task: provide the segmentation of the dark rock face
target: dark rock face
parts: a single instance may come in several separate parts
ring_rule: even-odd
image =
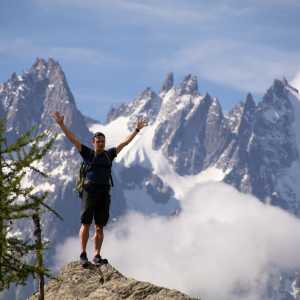
[[[245,103],[240,103],[231,110],[227,118],[227,126],[230,130],[230,134],[228,136],[227,146],[222,155],[218,161],[217,166],[232,170],[226,177],[224,181],[229,183],[230,178],[232,178],[232,185],[240,188],[240,190],[245,192],[249,191],[246,181],[246,171],[249,161],[249,143],[251,143],[252,136],[255,117],[256,105],[251,94],[248,94]]]
[[[198,91],[196,78],[189,75],[184,80],[180,87],[176,89],[170,90],[163,100],[160,112],[157,118],[159,122],[155,130],[155,134],[152,143],[152,147],[156,150],[161,149],[166,157],[173,166],[178,174],[183,175],[189,175],[196,174],[215,163],[222,152],[223,152],[227,142],[227,137],[230,133],[229,129],[227,128],[220,104],[217,99],[212,97],[208,94],[201,96]]]
[[[79,299],[84,299],[88,300],[95,299],[116,299],[130,299],[135,300],[145,299],[166,300],[170,299],[174,300],[195,299],[173,289],[169,289],[151,284],[147,282],[138,281],[132,278],[127,278],[109,264],[99,266],[91,265],[86,268],[82,268],[78,262],[72,262],[62,268],[56,280],[50,280],[45,289],[45,299],[49,300],[60,299],[68,300]],[[37,293],[28,299],[30,300],[38,299]]]
[[[243,107],[239,123],[234,138],[234,142],[225,160],[229,161],[233,159],[231,163],[231,170],[225,178],[224,181],[235,186],[240,190],[244,192],[249,192],[253,194],[263,201],[268,201],[277,206],[293,211],[295,206],[290,200],[282,197],[276,189],[281,174],[283,170],[289,168],[299,157],[293,124],[295,120],[294,110],[289,98],[289,90],[284,82],[276,79],[267,92],[260,103],[256,106],[249,95]],[[298,208],[294,213],[299,214]]]

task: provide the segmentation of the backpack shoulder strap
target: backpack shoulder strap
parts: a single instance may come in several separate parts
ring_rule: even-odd
[[[108,155],[106,150],[104,150],[104,153],[110,162],[111,162],[111,160],[109,156],[110,155]]]
[[[109,156],[110,155],[108,155],[106,150],[104,150],[104,152],[109,161],[110,161],[110,162],[112,166],[112,162]],[[110,174],[111,182],[112,186],[114,186],[113,179],[111,173]]]
[[[84,165],[84,173],[83,175],[85,176],[87,172],[87,171],[91,169],[96,157],[96,152],[94,152],[94,155],[92,161],[90,162],[85,163],[83,160],[82,165]]]

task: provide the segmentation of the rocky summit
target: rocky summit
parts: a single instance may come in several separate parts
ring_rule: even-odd
[[[105,264],[98,266],[91,264],[86,268],[81,267],[78,261],[74,261],[64,266],[56,277],[56,279],[50,279],[48,283],[45,287],[45,299],[50,300],[56,300],[60,299],[69,300],[81,299],[90,300],[94,299],[101,300],[101,299],[110,300],[128,299],[137,300],[145,299],[149,300],[186,299],[196,299],[200,300],[200,298],[192,298],[176,290],[157,286],[150,283],[136,280],[132,278],[128,278],[122,274],[110,264]],[[31,300],[38,300],[38,292],[28,299]]]

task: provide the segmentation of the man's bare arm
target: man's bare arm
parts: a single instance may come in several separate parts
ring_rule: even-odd
[[[67,137],[75,146],[78,150],[79,151],[81,151],[81,143],[77,138],[64,124],[64,116],[62,116],[59,112],[55,111],[57,112],[52,113],[52,115],[55,120]]]
[[[138,131],[134,130],[135,131],[131,133],[124,142],[120,143],[116,148],[117,154],[127,145],[128,145],[133,138],[138,134]]]
[[[138,133],[140,129],[144,128],[143,127],[148,125],[146,121],[143,119],[139,118],[138,121],[136,129],[129,135],[125,141],[119,144],[116,148],[117,154],[127,145],[129,144]]]

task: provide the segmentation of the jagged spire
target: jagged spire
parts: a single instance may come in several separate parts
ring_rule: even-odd
[[[165,79],[161,87],[160,92],[161,93],[165,93],[167,92],[173,87],[174,83],[174,77],[172,72],[171,72],[167,74]]]
[[[47,67],[50,69],[58,68],[61,69],[60,65],[59,65],[58,61],[56,61],[51,57],[48,58]]]
[[[197,94],[198,92],[198,87],[197,76],[189,74],[183,79],[183,80],[180,86],[179,90],[180,95],[187,94]]]
[[[32,68],[36,69],[40,69],[48,67],[47,66],[47,62],[42,58],[37,57],[33,65],[32,64]]]
[[[61,77],[64,81],[65,80],[65,76],[60,64],[51,57],[48,58],[48,61],[42,58],[37,57],[34,63],[28,72],[36,74],[38,78],[43,79],[47,78],[51,80],[52,77],[54,77],[54,80],[57,80],[57,77]]]
[[[287,86],[286,81],[275,78],[272,85],[267,91],[266,95],[269,95],[273,93],[280,97],[285,97],[287,90]]]
[[[287,84],[286,78],[285,80],[284,78],[281,80],[277,78],[275,78],[273,82],[273,83],[272,87],[278,89],[283,89]]]
[[[13,72],[10,79],[13,81],[17,81],[18,79],[17,74],[14,72]]]
[[[212,98],[208,92],[206,92],[203,98],[203,101],[207,101],[212,102],[213,99]]]
[[[246,97],[245,104],[245,108],[251,108],[256,106],[256,104],[253,97],[251,93],[248,93]]]

